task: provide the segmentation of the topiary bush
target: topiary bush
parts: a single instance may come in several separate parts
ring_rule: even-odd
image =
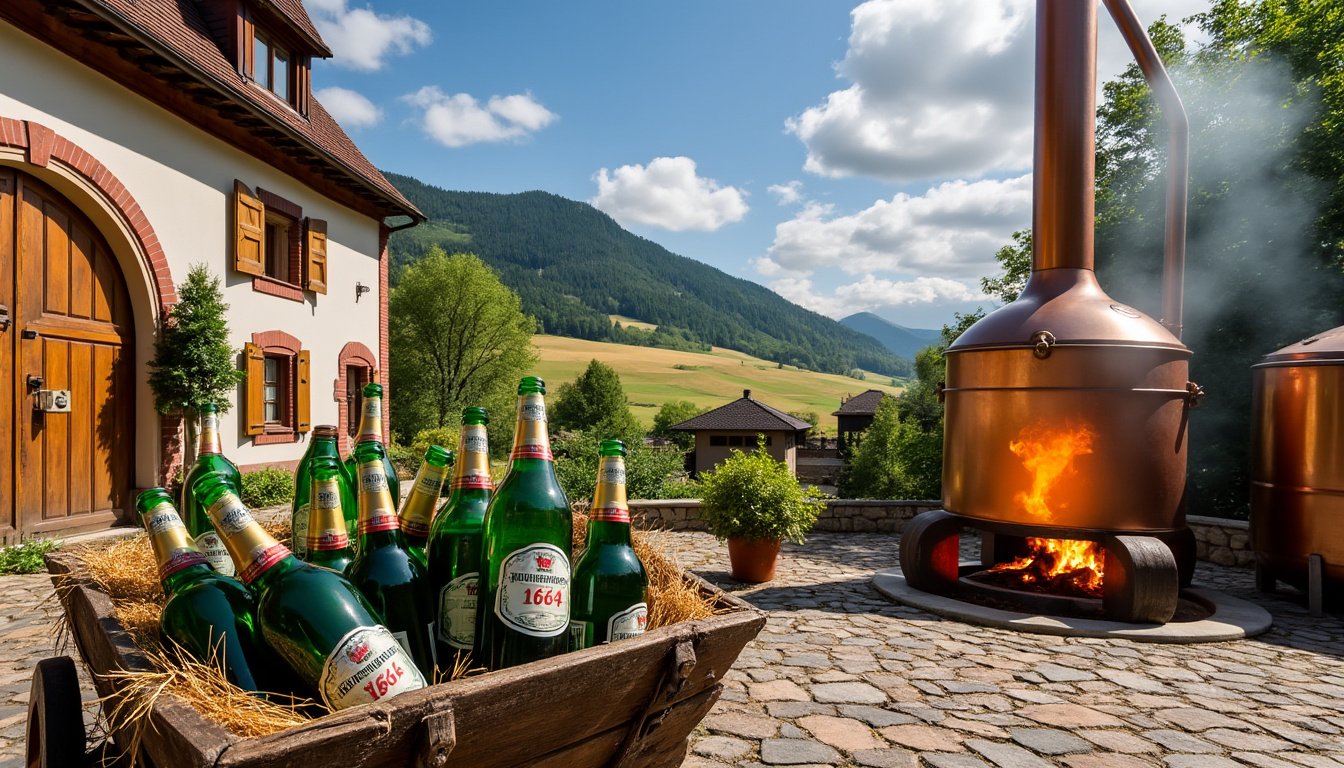
[[[736,450],[714,471],[700,476],[701,512],[709,527],[710,532],[720,539],[736,538],[757,539],[786,539],[801,545],[825,506],[823,500],[809,498],[784,461],[774,459],[766,450],[763,437],[759,436],[756,450],[746,453]]]
[[[242,474],[241,500],[248,506],[254,508],[277,506],[292,502],[294,491],[294,477],[291,471],[274,468],[267,468]]]
[[[458,447],[460,427],[450,426],[424,428],[416,434],[411,445],[411,452],[416,464],[417,471],[430,445],[438,445],[451,450],[456,451]]]

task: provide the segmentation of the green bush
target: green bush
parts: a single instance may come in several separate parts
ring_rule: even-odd
[[[699,499],[702,492],[699,482],[691,478],[683,472],[670,477],[664,481],[657,497],[663,499]]]
[[[785,462],[775,459],[766,452],[762,436],[755,451],[744,453],[737,450],[713,472],[701,476],[701,511],[712,533],[718,538],[787,539],[801,544],[824,508],[824,501],[807,497]]]
[[[242,501],[251,508],[270,507],[292,503],[294,491],[294,477],[292,472],[275,468],[268,468],[242,474]]]
[[[591,499],[596,482],[600,439],[591,433],[573,432],[557,437],[553,443],[557,477],[571,503]],[[646,446],[641,442],[626,443],[627,450],[626,463],[627,497],[631,499],[659,499],[666,480],[684,471],[684,454],[675,448]]]
[[[438,445],[456,452],[459,440],[460,427],[452,426],[444,426],[442,427],[433,427],[421,430],[415,435],[410,448],[411,453],[416,463],[417,471],[430,445]]]
[[[413,448],[394,442],[386,445],[388,457],[400,477],[411,475],[418,471],[423,455],[423,451],[417,456]]]
[[[0,574],[27,574],[39,572],[45,568],[44,555],[60,547],[62,542],[57,539],[32,539],[17,545],[0,548]]]
[[[935,499],[941,496],[943,432],[940,423],[928,428],[921,422],[919,409],[910,405],[905,395],[899,400],[885,397],[878,407],[873,423],[865,430],[862,441],[854,450],[840,480],[840,495],[845,498],[890,499]]]

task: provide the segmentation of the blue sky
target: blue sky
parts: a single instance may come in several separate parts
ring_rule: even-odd
[[[836,318],[865,309],[907,326],[937,327],[959,312],[985,303],[976,280],[994,270],[993,251],[1030,222],[1031,51],[1034,13],[1031,0],[872,0],[866,3],[792,0],[740,0],[653,2],[491,3],[307,0],[306,5],[335,56],[315,65],[313,88],[375,164],[450,189],[509,192],[539,189],[595,204],[627,228],[674,251],[767,286],[789,299]],[[1140,18],[1182,17],[1205,6],[1200,0],[1133,0]],[[1103,13],[1100,64],[1102,77],[1117,73],[1128,58]]]

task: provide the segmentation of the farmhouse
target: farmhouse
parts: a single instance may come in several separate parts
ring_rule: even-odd
[[[732,450],[750,451],[756,448],[758,434],[764,437],[767,452],[776,459],[786,462],[791,473],[797,473],[797,446],[805,441],[806,434],[812,425],[753,398],[751,390],[746,389],[741,398],[671,427],[674,430],[694,433],[693,470],[695,474],[709,471],[730,456]]]
[[[352,395],[387,365],[387,238],[391,230],[423,221],[421,213],[387,182],[311,94],[311,61],[332,55],[298,0],[6,0],[0,4],[0,539],[105,527],[130,514],[136,489],[163,483],[180,464],[180,422],[158,414],[146,378],[157,326],[176,301],[175,286],[196,263],[222,279],[232,338],[248,376],[232,401],[221,431],[225,450],[242,468],[293,464],[304,453],[313,423],[337,423],[344,438],[355,429]],[[61,401],[38,392],[68,391],[68,412],[35,410]]]
[[[843,399],[840,408],[831,414],[837,417],[838,429],[838,448],[842,456],[846,455],[858,445],[862,438],[863,433],[872,424],[878,407],[887,395],[880,390],[870,389],[860,394]]]

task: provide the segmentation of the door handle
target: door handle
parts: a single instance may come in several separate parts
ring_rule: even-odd
[[[11,324],[11,320],[9,308],[6,305],[0,304],[0,334],[8,330]]]

